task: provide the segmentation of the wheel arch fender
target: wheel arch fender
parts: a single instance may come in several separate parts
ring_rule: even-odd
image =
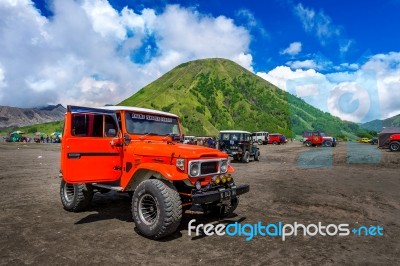
[[[147,163],[149,164],[144,164],[140,165],[132,175],[125,187],[123,191],[134,191],[139,185],[142,182],[149,179],[157,179],[172,183],[174,181],[178,181],[187,179],[188,175],[177,170],[175,165],[164,165],[152,163]]]

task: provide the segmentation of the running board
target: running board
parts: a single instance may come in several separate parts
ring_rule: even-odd
[[[104,184],[92,183],[92,185],[98,187],[112,190],[117,191],[122,191],[123,189],[123,188],[119,186],[115,186]]]

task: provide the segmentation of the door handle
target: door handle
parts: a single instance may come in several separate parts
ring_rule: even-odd
[[[80,153],[68,153],[68,158],[71,159],[80,159],[81,155]]]

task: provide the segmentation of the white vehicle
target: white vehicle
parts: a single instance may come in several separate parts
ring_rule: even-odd
[[[193,136],[184,136],[184,138],[183,143],[186,144],[190,142],[190,141],[195,139],[197,137]]]
[[[259,131],[261,132],[253,132],[252,135],[252,139],[253,141],[258,143],[259,145],[268,144],[268,141],[269,133],[264,131]]]

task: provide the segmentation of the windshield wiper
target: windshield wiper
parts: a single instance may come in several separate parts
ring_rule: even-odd
[[[158,136],[159,134],[151,132],[145,132],[143,136],[140,137],[141,140],[148,136]]]

